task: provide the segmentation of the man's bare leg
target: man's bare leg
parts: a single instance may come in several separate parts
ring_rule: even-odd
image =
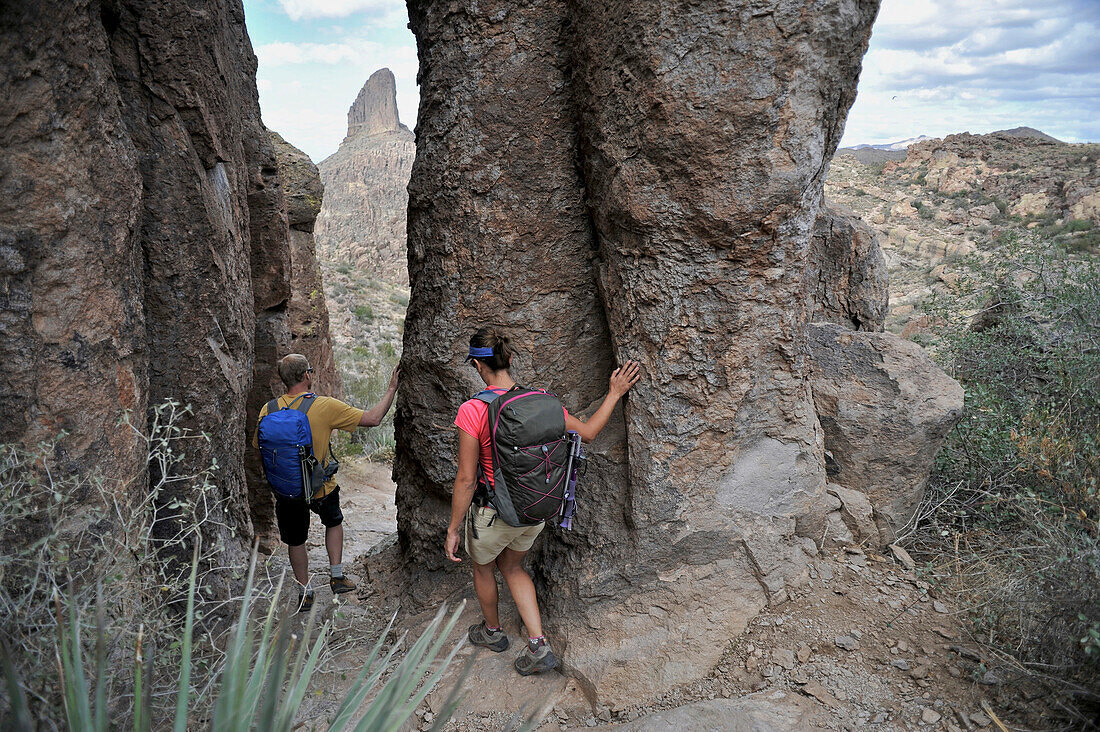
[[[308,571],[308,555],[305,543],[295,546],[288,546],[288,553],[293,573],[300,586],[304,588],[308,583],[309,578]]]
[[[342,523],[332,527],[326,527],[325,539],[326,549],[328,554],[330,565],[338,565],[342,564],[342,549],[344,538],[344,532]]]

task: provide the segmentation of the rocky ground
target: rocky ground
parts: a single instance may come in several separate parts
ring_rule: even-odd
[[[910,569],[908,555],[884,556],[854,546],[828,552],[812,562],[809,580],[801,594],[755,618],[743,635],[733,641],[706,678],[660,697],[622,708],[592,707],[578,681],[556,673],[524,680],[510,667],[517,647],[498,655],[482,649],[464,648],[439,687],[418,709],[412,728],[431,729],[456,676],[465,668],[467,696],[456,717],[443,728],[457,732],[504,729],[518,712],[544,716],[538,730],[603,728],[670,729],[974,730],[997,728],[999,680],[937,590]],[[372,602],[374,595],[367,586],[358,598],[334,604],[323,582],[317,592],[323,616],[335,626],[315,687],[300,713],[304,729],[320,729],[338,705],[362,658],[390,617]],[[389,465],[351,460],[344,466],[341,481],[347,538],[345,563],[362,583],[364,554],[395,531],[395,511]],[[457,587],[440,592],[453,606],[463,598],[468,601],[454,638],[479,617],[471,587]],[[319,527],[313,527],[309,544],[312,565],[322,578],[326,559]],[[506,589],[501,587],[505,626],[514,642],[522,635]],[[402,626],[415,631],[429,620],[431,613],[403,620]]]

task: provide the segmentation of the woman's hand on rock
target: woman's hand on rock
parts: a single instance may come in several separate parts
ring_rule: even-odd
[[[630,360],[613,372],[610,378],[609,385],[609,392],[616,397],[622,397],[640,378],[640,366],[636,361]]]

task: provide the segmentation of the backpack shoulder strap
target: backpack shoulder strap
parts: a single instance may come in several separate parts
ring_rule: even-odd
[[[267,402],[267,415],[272,414],[280,409],[278,397]]]
[[[306,393],[299,398],[300,400],[295,408],[303,413],[307,413],[317,398],[315,394],[311,393]]]
[[[486,389],[471,397],[490,405],[498,399],[502,394],[496,391],[490,389]]]

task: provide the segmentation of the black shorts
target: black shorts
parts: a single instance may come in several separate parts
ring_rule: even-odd
[[[304,501],[284,500],[276,497],[275,511],[281,540],[290,547],[305,544],[308,534],[310,519],[309,512],[317,513],[325,527],[332,527],[342,524],[343,518],[339,503],[339,485],[334,490],[323,498],[308,504]]]

